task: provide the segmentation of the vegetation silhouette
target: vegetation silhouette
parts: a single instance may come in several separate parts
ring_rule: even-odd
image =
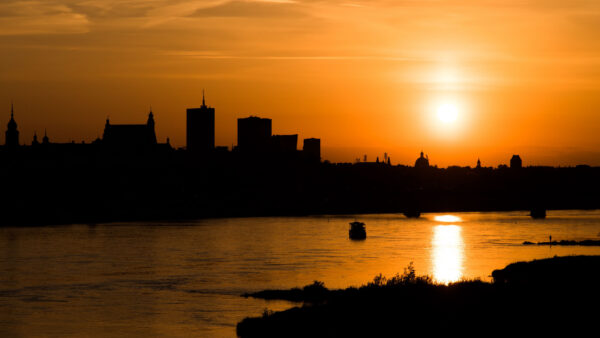
[[[307,289],[270,290],[244,295],[266,299],[282,299],[298,302],[305,302],[302,306],[279,312],[271,312],[261,317],[247,318],[237,324],[237,334],[241,337],[359,337],[391,336],[414,334],[494,334],[550,334],[560,330],[567,330],[571,334],[576,334],[596,327],[596,311],[589,308],[598,303],[597,281],[600,276],[600,256],[570,256],[515,263],[492,273],[493,282],[489,283],[478,280],[467,280],[445,285],[436,283],[428,276],[417,276],[411,264],[402,274],[389,278],[379,275],[366,285],[339,290],[327,290],[322,283],[317,282]]]

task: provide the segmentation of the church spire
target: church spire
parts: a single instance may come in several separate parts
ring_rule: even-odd
[[[11,118],[8,123],[7,125],[7,129],[5,133],[5,145],[9,147],[15,147],[19,145],[19,141],[18,140],[19,136],[19,132],[17,128],[17,124],[15,120],[14,119],[14,106],[11,100]]]
[[[205,100],[205,92],[203,88],[202,95],[203,93],[202,103],[202,107],[206,107]]]
[[[147,125],[152,127],[153,129],[154,127],[154,118],[151,106],[150,109],[150,110],[147,122]]]
[[[49,143],[49,139],[47,135],[47,130],[45,127],[44,132],[44,136],[42,140],[43,145],[44,144],[48,144]]]

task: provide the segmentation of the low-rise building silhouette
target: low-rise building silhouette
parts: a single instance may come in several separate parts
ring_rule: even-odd
[[[510,168],[515,169],[523,168],[522,167],[522,161],[519,155],[513,155],[510,161]]]
[[[297,151],[298,134],[292,135],[273,135],[271,138],[271,148],[274,152],[281,153],[292,153]]]
[[[246,118],[239,118],[238,121],[237,140],[238,142],[237,146],[239,151],[246,152],[268,152],[271,141],[272,131],[272,120],[267,118],[262,118],[254,116],[251,116]]]
[[[151,110],[146,124],[111,124],[108,118],[107,118],[103,135],[102,142],[105,146],[125,150],[148,148],[155,146],[157,142],[155,131],[155,124],[153,114]]]

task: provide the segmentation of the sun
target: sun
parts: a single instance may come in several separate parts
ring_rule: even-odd
[[[441,103],[437,108],[437,116],[440,121],[446,124],[452,123],[456,121],[458,117],[458,109],[456,105],[451,103]]]

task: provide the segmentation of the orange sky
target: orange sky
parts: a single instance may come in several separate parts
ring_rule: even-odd
[[[412,164],[422,148],[436,165],[474,165],[478,156],[486,166],[507,163],[513,153],[520,153],[526,165],[571,165],[581,163],[600,165],[600,38],[600,2],[580,0],[473,0],[353,1],[285,0],[273,1],[151,0],[3,0],[0,7],[0,131],[6,127],[12,98],[22,142],[30,143],[34,131],[41,135],[46,127],[52,141],[92,140],[101,135],[107,114],[114,123],[144,123],[150,105],[156,116],[158,139],[169,137],[175,146],[185,146],[185,108],[200,105],[202,87],[207,90],[207,103],[216,108],[217,145],[236,144],[236,119],[250,114],[272,118],[274,133],[298,133],[300,138],[321,137],[324,158],[334,161],[352,161],[366,153],[371,161],[387,152],[395,163]],[[457,108],[457,121],[445,125],[435,116],[438,105],[451,104]]]

